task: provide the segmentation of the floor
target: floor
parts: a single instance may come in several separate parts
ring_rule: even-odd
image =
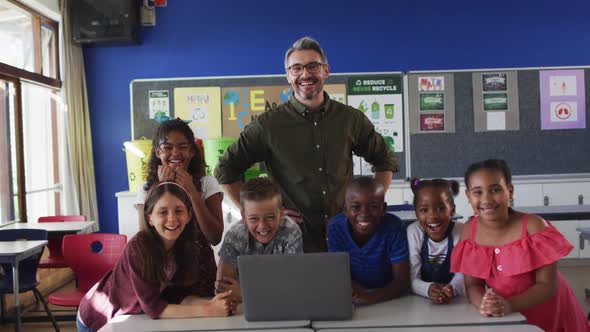
[[[573,261],[565,261],[560,262],[559,269],[570,285],[577,296],[586,313],[590,312],[590,299],[586,298],[585,297],[584,287],[590,287],[590,259],[580,262],[579,260]],[[21,332],[28,332],[54,331],[51,322],[23,322]],[[76,332],[76,325],[74,321],[57,321],[61,332]],[[14,331],[14,324],[7,324],[0,324],[0,332],[10,332]],[[63,308],[49,305],[52,310],[62,310]],[[73,283],[65,286],[65,289],[72,288],[74,287]],[[39,313],[34,313],[37,315],[45,315],[44,311]],[[29,312],[27,315],[31,315]]]
[[[21,322],[21,332],[55,331],[51,322]],[[57,323],[61,332],[76,332],[76,321],[58,321]],[[48,306],[54,315],[75,315],[75,311],[66,311],[67,308],[55,306],[51,304]],[[48,317],[41,304],[38,309],[32,309],[36,312],[29,312],[25,313],[25,316],[35,316]],[[14,332],[14,324],[10,323],[6,323],[4,324],[0,324],[0,332]],[[59,290],[67,290],[76,288],[74,282],[72,282]]]

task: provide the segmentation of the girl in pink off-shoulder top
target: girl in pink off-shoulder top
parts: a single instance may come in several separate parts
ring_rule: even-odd
[[[528,323],[539,327],[546,331],[590,331],[590,327],[581,306],[566,281],[557,270],[557,261],[571,251],[573,247],[554,227],[539,216],[524,214],[510,208],[510,201],[514,192],[509,168],[503,160],[487,160],[470,166],[465,174],[466,193],[476,217],[466,223],[459,242],[452,253],[451,264],[451,271],[464,273],[466,292],[470,302],[477,307],[483,316],[501,316],[514,312],[519,312],[526,317]]]

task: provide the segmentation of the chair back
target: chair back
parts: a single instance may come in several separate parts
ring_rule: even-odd
[[[62,251],[66,262],[72,269],[77,276],[78,284],[78,290],[84,292],[88,290],[97,282],[112,268],[119,258],[125,246],[127,239],[126,235],[118,234],[95,233],[93,234],[86,234],[68,235],[64,236]]]
[[[41,252],[26,259],[20,262],[18,267],[19,277],[19,288],[21,292],[27,291],[38,284],[36,276],[38,266],[43,250]],[[40,229],[7,229],[3,230],[0,230],[0,241],[9,241],[26,240],[30,241],[39,240],[47,240],[47,231]],[[2,279],[3,280],[0,287],[0,293],[12,293],[12,287],[13,281],[12,268],[12,264],[0,264],[5,273]]]
[[[47,216],[39,217],[38,220],[39,223],[48,222],[69,222],[86,221],[86,215],[58,215],[56,216]],[[49,251],[49,258],[63,258],[62,251],[62,238],[55,238],[53,239],[49,239],[47,247]]]
[[[86,216],[84,215],[59,215],[55,216],[48,216],[40,217],[38,218],[38,222],[71,222],[82,221],[86,221]]]

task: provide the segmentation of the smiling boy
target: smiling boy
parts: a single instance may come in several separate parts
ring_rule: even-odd
[[[302,253],[303,249],[301,229],[295,222],[284,216],[281,194],[275,184],[269,178],[254,178],[243,185],[240,191],[240,198],[242,221],[235,224],[227,231],[219,253],[220,259],[217,272],[216,292],[223,292],[230,289],[236,300],[241,301],[241,292],[238,280],[237,260],[240,255],[248,255],[269,254],[273,255]]]
[[[383,186],[374,179],[369,177],[360,177],[352,181],[348,186],[346,191],[344,212],[339,214],[331,220],[328,226],[328,246],[330,252],[348,252],[350,256],[351,277],[353,286],[353,301],[357,304],[371,304],[389,300],[398,297],[407,291],[409,284],[409,271],[407,238],[401,221],[393,215],[385,213],[384,192]]]

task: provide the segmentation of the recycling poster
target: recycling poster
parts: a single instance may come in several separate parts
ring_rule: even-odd
[[[380,76],[358,76],[348,79],[347,89],[348,105],[360,110],[367,116],[374,125],[377,132],[381,134],[391,149],[396,153],[403,152],[404,141],[403,126],[403,116],[402,75],[396,75]],[[363,175],[373,174],[370,171],[370,165],[363,160],[360,163],[360,171]],[[357,162],[355,159],[355,170],[358,170]]]

